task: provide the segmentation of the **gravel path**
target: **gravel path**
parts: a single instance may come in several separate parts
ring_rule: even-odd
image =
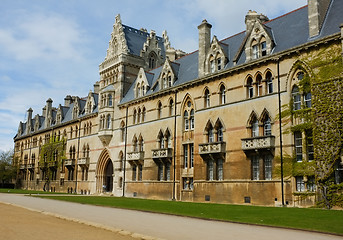
[[[134,240],[134,238],[129,236],[124,236],[124,235],[92,226],[69,221],[44,214],[34,211],[30,211],[21,207],[0,203],[0,239],[9,240],[27,239],[40,240],[54,239],[55,240],[92,240],[96,239],[107,240]]]
[[[241,239],[260,240],[270,239],[277,240],[299,239],[304,240],[342,240],[343,238],[338,236],[310,232],[258,226],[205,220],[167,215],[128,210],[87,205],[32,197],[12,194],[0,194],[0,202],[9,203],[21,206],[68,219],[108,229],[115,232],[119,232],[140,239],[183,239],[187,240],[214,239],[230,239],[237,240]]]

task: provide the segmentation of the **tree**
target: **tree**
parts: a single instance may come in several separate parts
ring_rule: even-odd
[[[6,151],[1,151],[0,154],[0,176],[1,186],[4,186],[5,184],[12,183],[12,180],[15,179],[16,173],[16,169],[14,165],[12,164],[13,158],[13,150],[10,150]]]

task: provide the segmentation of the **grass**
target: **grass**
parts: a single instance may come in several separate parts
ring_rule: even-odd
[[[255,206],[230,205],[222,204],[180,202],[129,198],[111,197],[87,196],[77,196],[39,196],[46,198],[74,202],[78,203],[96,205],[119,208],[130,209],[169,214],[201,218],[243,223],[272,226],[282,227],[315,231],[343,235],[343,211],[333,210],[290,208],[263,207]]]

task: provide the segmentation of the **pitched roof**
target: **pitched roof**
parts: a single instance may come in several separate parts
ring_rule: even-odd
[[[149,33],[124,25],[122,25],[125,36],[127,43],[128,48],[131,54],[133,54],[137,56],[140,56],[140,52],[143,48],[143,46],[149,36]],[[162,37],[156,36],[157,41],[158,39],[158,44],[161,49],[161,52],[162,56],[165,56],[165,50],[163,42],[164,41]]]
[[[343,23],[343,0],[333,0],[330,5],[324,22],[319,35],[315,38],[310,39],[309,36],[308,13],[308,6],[302,7],[286,14],[264,23],[266,30],[273,40],[275,44],[271,54],[278,53],[312,41],[321,38],[340,32],[339,24]],[[173,86],[180,85],[198,78],[198,50],[174,61],[172,66],[178,66],[177,79]],[[238,54],[246,36],[246,30],[237,34],[220,41],[223,46],[228,45],[222,48],[226,51],[229,60],[224,69],[228,69],[234,66],[233,60],[236,55],[238,56],[236,65],[240,65],[246,63],[246,58],[244,49]],[[158,79],[163,66],[149,71],[154,74],[152,84],[153,88],[148,91],[147,95],[159,92]],[[134,99],[133,88],[130,89],[120,103],[124,103]]]

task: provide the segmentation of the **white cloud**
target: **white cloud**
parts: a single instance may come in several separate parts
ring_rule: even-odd
[[[148,0],[141,4],[134,0],[127,1],[101,0],[94,2],[60,0],[58,3],[53,1],[40,1],[28,4],[25,0],[15,1],[5,1],[0,10],[1,15],[0,24],[0,82],[1,86],[0,103],[0,149],[6,150],[13,147],[12,140],[17,130],[19,121],[26,121],[25,114],[28,108],[32,107],[34,114],[40,114],[46,100],[50,97],[54,100],[54,105],[63,104],[63,98],[68,94],[86,96],[93,83],[99,79],[98,72],[98,65],[104,58],[110,37],[115,14],[120,13],[124,24],[137,28],[143,27],[156,30],[159,36],[165,28],[167,30],[172,46],[190,52],[198,49],[198,31],[197,27],[205,17],[213,26],[212,33],[222,39],[245,29],[244,18],[249,9],[265,14],[270,18],[274,18],[306,4],[307,0],[289,0],[285,1],[265,0],[172,0],[167,1],[153,0]]]
[[[24,13],[17,18],[14,23],[10,24],[10,28],[0,28],[0,45],[3,52],[17,60],[48,59],[54,58],[67,59],[81,59],[83,54],[76,50],[80,49],[79,45],[83,45],[84,39],[83,34],[76,23],[62,16],[56,14]]]

